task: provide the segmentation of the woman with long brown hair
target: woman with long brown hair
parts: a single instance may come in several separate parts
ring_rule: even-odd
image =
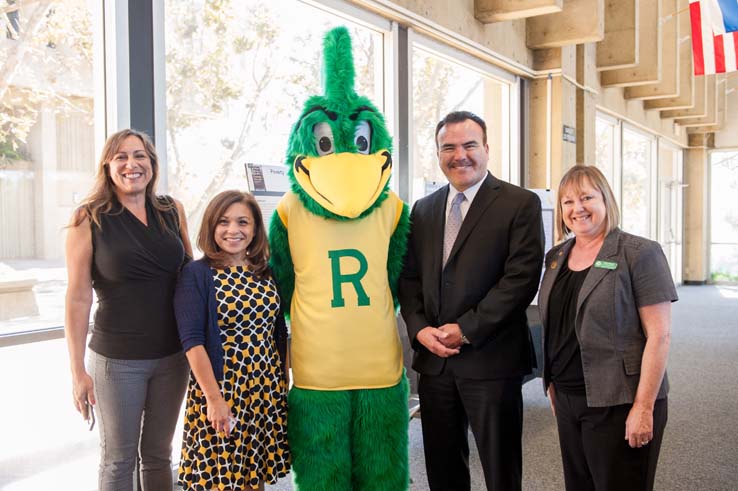
[[[187,265],[182,272],[175,296],[175,307],[180,337],[192,370],[187,397],[182,455],[178,479],[186,491],[262,489],[264,481],[272,484],[289,471],[289,452],[286,439],[286,393],[287,389],[286,326],[281,311],[280,298],[268,267],[268,244],[261,212],[255,200],[250,194],[238,191],[226,191],[215,196],[206,209],[198,236],[198,246],[204,257]]]
[[[174,289],[179,271],[191,251],[182,204],[168,196],[157,196],[155,192],[159,170],[157,155],[150,139],[142,132],[126,129],[109,136],[104,146],[92,192],[75,212],[69,224],[66,245],[67,283],[65,327],[73,381],[73,398],[76,409],[89,419],[97,411],[101,441],[99,490],[132,489],[135,463],[140,455],[140,481],[145,491],[171,489],[171,442],[186,385],[188,369],[178,338],[173,306]],[[85,349],[94,289],[98,302],[88,360],[85,366]]]

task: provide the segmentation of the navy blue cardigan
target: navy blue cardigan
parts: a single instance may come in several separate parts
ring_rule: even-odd
[[[217,321],[217,304],[212,270],[206,259],[202,258],[187,264],[182,270],[179,277],[174,297],[174,306],[180,340],[185,352],[194,347],[200,345],[204,346],[209,357],[216,380],[221,382],[223,378],[224,353]],[[280,357],[281,376],[286,377],[286,364],[287,330],[281,307],[277,317],[274,332],[275,340]]]

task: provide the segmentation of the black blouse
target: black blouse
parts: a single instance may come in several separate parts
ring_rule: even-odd
[[[173,296],[177,278],[185,256],[184,246],[178,233],[179,226],[176,208],[164,213],[158,212],[147,200],[146,209],[148,225],[144,225],[135,215],[118,202],[109,213],[100,215],[101,226],[92,225],[93,260],[92,269],[92,282],[98,301],[90,349],[106,357],[118,359],[156,359],[173,354],[181,350],[173,307]],[[162,226],[158,217],[161,213],[167,227]],[[159,198],[170,203],[172,198]]]
[[[548,331],[546,335],[545,358],[547,365],[547,372],[557,391],[579,394],[585,394],[585,387],[580,348],[575,331],[575,322],[578,294],[590,268],[579,271],[573,271],[568,268],[567,261],[562,261],[561,268],[551,291],[548,316],[549,322]]]

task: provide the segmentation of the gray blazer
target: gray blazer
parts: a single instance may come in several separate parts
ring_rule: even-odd
[[[656,242],[615,229],[607,235],[595,262],[585,278],[578,296],[575,330],[580,347],[588,407],[601,407],[633,403],[640,377],[641,361],[646,341],[638,311],[640,307],[678,299],[667,261],[660,245]],[[539,307],[543,328],[544,349],[548,317],[550,293],[563,261],[567,261],[574,239],[570,239],[550,249],[545,260],[545,270],[539,293]],[[668,392],[668,381],[665,373],[657,398],[665,398]],[[544,389],[548,388],[547,359],[544,365]]]

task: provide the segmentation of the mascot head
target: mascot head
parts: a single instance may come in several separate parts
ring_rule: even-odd
[[[308,99],[298,120],[294,125],[289,139],[287,161],[292,188],[306,208],[316,215],[342,220],[365,217],[387,197],[392,165],[391,152],[392,141],[387,131],[383,116],[368,98],[356,94],[354,87],[355,74],[350,36],[346,27],[338,27],[328,32],[323,40],[324,60],[323,66],[324,95],[315,95]]]

